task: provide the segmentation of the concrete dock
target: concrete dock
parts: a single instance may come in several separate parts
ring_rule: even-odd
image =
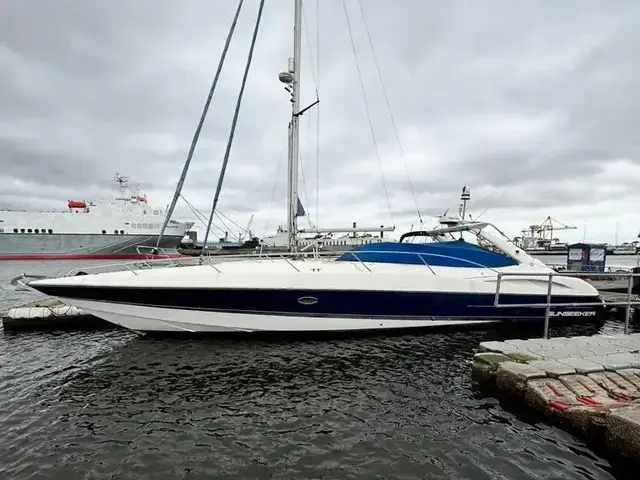
[[[509,340],[502,342],[485,342],[480,344],[480,352],[473,357],[472,377],[480,388],[511,406],[532,411],[603,449],[612,458],[629,461],[640,466],[640,333],[547,339]]]

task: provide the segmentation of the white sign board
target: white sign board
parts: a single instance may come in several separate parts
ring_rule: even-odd
[[[591,249],[590,256],[590,260],[593,261],[598,261],[600,262],[604,260],[605,256],[605,250],[601,248],[597,248],[595,249]]]
[[[582,249],[570,249],[569,252],[569,260],[581,260],[582,258]]]

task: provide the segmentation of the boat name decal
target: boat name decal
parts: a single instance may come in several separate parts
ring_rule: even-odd
[[[596,316],[597,311],[593,310],[589,310],[585,311],[555,311],[550,312],[550,317],[587,317]]]

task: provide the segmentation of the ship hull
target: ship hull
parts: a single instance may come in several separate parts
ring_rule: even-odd
[[[183,257],[175,250],[182,238],[181,236],[163,236],[158,246],[160,250],[160,254],[152,255],[148,248],[138,252],[138,246],[155,247],[158,240],[159,235],[130,235],[100,234],[30,234],[0,233],[0,260],[71,260],[94,259],[134,259]]]

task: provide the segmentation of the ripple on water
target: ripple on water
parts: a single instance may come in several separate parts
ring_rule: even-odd
[[[122,330],[95,332],[19,334],[1,336],[0,413],[5,438],[0,445],[0,470],[11,479],[34,478],[146,478],[225,475],[234,478],[454,478],[458,479],[537,478],[597,479],[614,478],[608,464],[571,436],[542,424],[525,422],[502,410],[494,399],[480,398],[470,388],[470,359],[480,340],[497,338],[495,332],[440,333],[314,341],[287,341],[142,338]]]

